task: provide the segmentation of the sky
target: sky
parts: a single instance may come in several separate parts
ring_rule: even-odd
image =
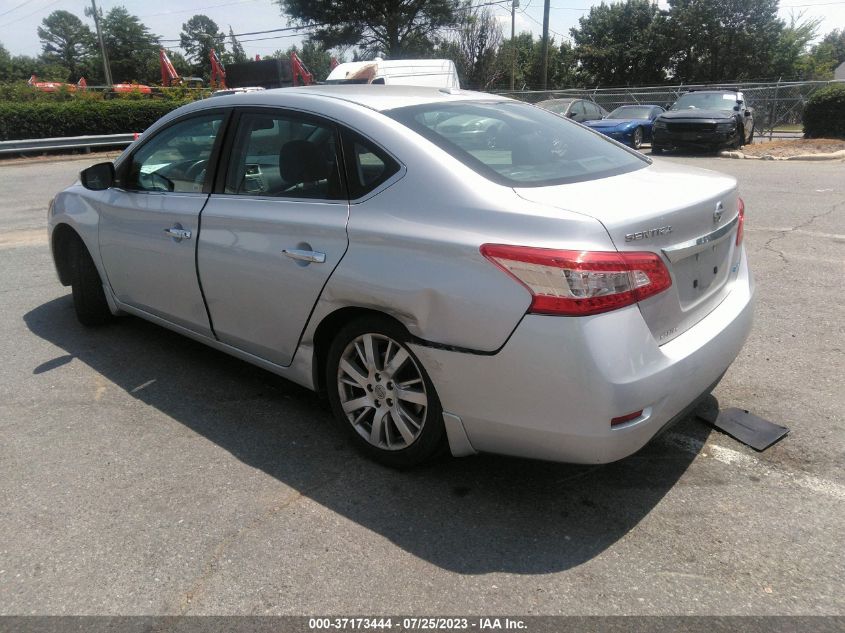
[[[163,39],[178,40],[181,25],[195,13],[202,13],[211,17],[226,34],[231,26],[235,33],[245,33],[289,26],[276,4],[268,0],[99,0],[96,5],[104,11],[121,5],[140,18],[152,31]],[[90,5],[90,0],[0,0],[0,41],[11,54],[38,55],[42,50],[36,31],[43,18],[53,11],[61,9],[68,10],[93,25],[84,15],[84,8]],[[790,13],[803,13],[805,18],[821,18],[819,34],[823,35],[836,28],[845,28],[845,0],[781,0],[780,16],[788,21]],[[551,35],[558,41],[568,37],[569,29],[599,1],[589,0],[551,0],[550,27]],[[240,38],[247,54],[251,56],[268,54],[301,42],[302,36],[289,33],[247,36]],[[542,33],[543,0],[519,0],[520,5],[516,11],[516,32],[530,31],[538,36]],[[505,0],[491,7],[502,25],[505,38],[510,36],[511,20],[510,1]],[[177,48],[178,42],[165,42],[165,46]],[[662,9],[668,6],[667,0],[658,0]]]

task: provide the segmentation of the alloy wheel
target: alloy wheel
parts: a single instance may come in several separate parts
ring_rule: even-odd
[[[380,449],[393,451],[405,449],[416,441],[422,431],[429,404],[422,372],[416,361],[402,344],[384,334],[364,333],[351,340],[341,355],[337,375],[337,386],[343,413],[356,432],[370,444]]]

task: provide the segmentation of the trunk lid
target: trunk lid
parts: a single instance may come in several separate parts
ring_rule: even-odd
[[[723,174],[665,163],[660,163],[630,173],[603,179],[549,187],[519,188],[515,191],[525,199],[593,217],[602,223],[619,251],[651,251],[661,256],[672,278],[672,287],[639,303],[641,312],[658,344],[664,344],[693,326],[717,306],[729,292],[738,268],[739,250],[735,244],[738,213],[737,181]]]

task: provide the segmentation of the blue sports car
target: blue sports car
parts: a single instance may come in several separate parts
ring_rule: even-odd
[[[652,105],[628,105],[618,107],[603,119],[583,122],[583,124],[638,150],[644,142],[651,142],[652,132],[652,125],[655,118],[665,111],[663,107]]]

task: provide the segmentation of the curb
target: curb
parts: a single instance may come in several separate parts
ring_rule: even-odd
[[[802,154],[793,156],[777,157],[767,154],[760,156],[755,156],[747,155],[740,151],[723,150],[717,155],[722,158],[737,159],[762,160],[777,161],[802,160],[807,161],[823,161],[845,159],[845,150],[830,153],[808,154]]]

